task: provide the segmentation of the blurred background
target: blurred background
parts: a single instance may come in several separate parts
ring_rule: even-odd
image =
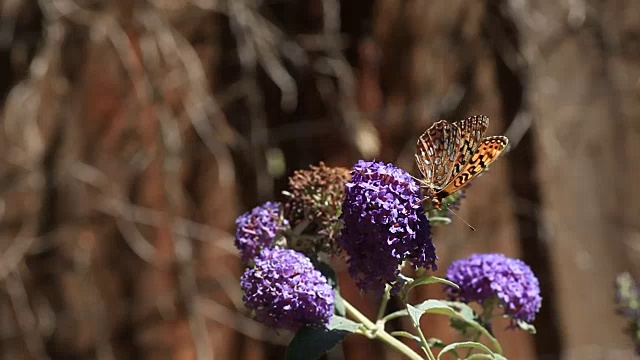
[[[267,200],[279,200],[291,172],[319,162],[350,168],[357,159],[388,160],[418,176],[413,157],[417,136],[438,119],[457,120],[477,113],[491,117],[488,134],[509,136],[511,150],[471,185],[459,214],[478,229],[472,233],[461,221],[435,229],[441,276],[450,261],[475,252],[501,252],[525,260],[541,280],[543,302],[535,336],[496,327],[509,359],[633,359],[633,342],[623,333],[625,322],[615,314],[613,279],[624,270],[640,276],[640,2],[636,0],[486,0],[482,1],[198,0],[0,0],[0,359],[282,359],[291,334],[272,332],[249,318],[242,304],[238,280],[242,271],[233,242],[235,216]],[[400,359],[394,352],[356,336],[326,356],[330,359]],[[373,316],[377,300],[356,290],[342,271],[345,296]],[[432,317],[424,323],[428,334],[451,340],[455,338],[445,318]],[[441,296],[441,289],[431,285],[415,299]]]

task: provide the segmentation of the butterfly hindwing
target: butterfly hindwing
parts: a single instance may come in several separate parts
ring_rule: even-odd
[[[476,177],[494,161],[495,161],[504,150],[508,144],[508,139],[504,136],[491,136],[483,139],[476,150],[474,151],[469,160],[458,174],[446,186],[442,191],[442,196],[454,193],[465,186]]]
[[[440,190],[448,184],[458,155],[459,141],[459,132],[458,127],[442,120],[435,123],[424,133],[419,138],[417,143],[416,160],[419,169],[423,176],[425,185],[436,190]]]

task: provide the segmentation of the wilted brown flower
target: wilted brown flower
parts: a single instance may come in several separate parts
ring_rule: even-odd
[[[328,167],[322,162],[317,166],[310,166],[310,170],[297,170],[289,179],[289,190],[283,193],[287,199],[284,206],[284,217],[289,220],[295,236],[290,237],[291,243],[289,247],[308,254],[320,252],[337,253],[339,248],[335,240],[338,236],[342,225],[339,219],[345,194],[345,184],[350,178],[349,170],[341,167]]]

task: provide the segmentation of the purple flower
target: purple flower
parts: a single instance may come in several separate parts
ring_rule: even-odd
[[[286,329],[296,331],[305,325],[318,325],[327,326],[333,314],[334,293],[326,279],[313,265],[309,259],[302,254],[289,249],[274,248],[264,250],[255,260],[255,267],[247,269],[241,278],[241,287],[244,292],[243,301],[246,307],[254,311],[257,319],[269,327]]]
[[[367,162],[360,160],[351,171],[352,178],[346,185],[346,196],[342,207],[344,226],[339,242],[348,255],[349,272],[361,289],[382,293],[386,283],[396,285],[393,290],[399,290],[396,281],[400,272],[399,265],[405,260],[410,260],[415,267],[436,269],[436,261],[435,248],[431,240],[430,225],[424,213],[422,206],[417,203],[420,199],[418,186],[408,173],[392,165],[379,162]]]
[[[240,250],[242,262],[246,265],[251,260],[256,257],[262,249],[272,246],[277,233],[289,226],[288,221],[280,217],[281,207],[279,203],[271,202],[267,202],[262,205],[255,208],[239,216],[236,221],[236,233],[235,246]]]
[[[447,270],[447,278],[460,286],[460,290],[449,287],[448,291],[451,299],[458,299],[466,303],[475,301],[481,304],[485,301],[495,298],[499,299],[499,304],[503,309],[504,313],[513,319],[532,322],[541,306],[541,300],[539,282],[529,266],[519,259],[509,258],[502,254],[474,254],[467,258],[453,262]]]

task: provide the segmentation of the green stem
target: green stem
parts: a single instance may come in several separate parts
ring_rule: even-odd
[[[481,315],[481,318],[485,321],[490,321],[493,316],[493,312],[497,304],[498,300],[494,297],[489,299],[488,299],[482,303],[482,307],[483,311]]]
[[[482,323],[481,325],[486,328],[488,326],[490,327],[492,316],[493,318],[493,312],[497,303],[497,299],[490,299],[482,303],[482,308],[483,310],[480,316]],[[471,341],[477,342],[483,334],[476,330],[476,333]],[[470,356],[474,349],[473,348],[469,348],[465,357],[466,359]],[[501,353],[502,349],[498,345],[497,349]]]
[[[479,339],[481,335],[482,334],[478,331],[477,330],[475,335],[472,341],[477,342],[478,342]],[[467,351],[465,358],[465,359],[469,357],[474,349],[472,348],[468,348]]]
[[[405,310],[399,310],[387,315],[380,320],[380,322],[385,323],[389,321],[400,317],[407,316],[408,316],[408,312]]]
[[[385,331],[384,328],[380,328],[354,307],[348,301],[344,300],[345,309],[348,314],[361,323],[370,331],[373,338],[377,338],[396,350],[413,360],[423,360],[422,357],[401,341],[395,338]]]
[[[414,323],[414,327],[415,327],[421,340],[422,346],[421,346],[425,352],[425,353],[430,360],[434,360],[436,359],[430,348],[426,339],[422,331],[421,327],[419,323]]]
[[[383,318],[385,313],[388,302],[390,299],[390,291],[391,287],[387,283],[381,302],[378,312],[376,320],[378,321]]]

